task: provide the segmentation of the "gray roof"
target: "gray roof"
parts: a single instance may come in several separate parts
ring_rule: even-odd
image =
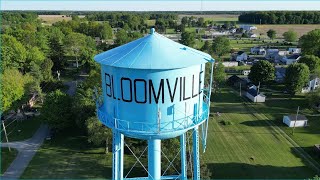
[[[297,121],[301,121],[308,120],[304,115],[298,115],[297,117]],[[288,116],[291,121],[295,121],[296,119],[296,115],[288,115]]]

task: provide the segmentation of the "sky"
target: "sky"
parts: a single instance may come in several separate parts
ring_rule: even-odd
[[[295,0],[223,0],[173,0],[138,0],[140,1],[130,0],[83,0],[78,1],[74,0],[1,0],[1,10],[59,10],[82,11],[239,11],[262,10],[320,10],[320,0],[309,0],[305,1]]]

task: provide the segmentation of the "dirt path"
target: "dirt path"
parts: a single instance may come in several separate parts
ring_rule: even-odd
[[[9,147],[14,148],[18,150],[18,155],[1,177],[0,179],[5,179],[3,180],[10,179],[19,179],[22,174],[29,163],[31,161],[37,150],[42,144],[48,132],[48,126],[46,125],[41,125],[32,138],[24,141],[20,141],[7,143],[3,143],[2,142],[1,147]]]

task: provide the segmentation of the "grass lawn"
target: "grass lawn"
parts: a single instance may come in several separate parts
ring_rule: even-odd
[[[42,121],[41,120],[39,117],[34,117],[29,119],[21,121],[16,121],[9,125],[6,129],[8,136],[8,138],[9,142],[16,141],[20,141],[25,140],[32,137],[33,135],[39,127]],[[2,142],[6,142],[6,140],[3,131],[1,134]],[[5,123],[7,124],[11,123],[9,122]]]
[[[296,153],[295,148],[286,138],[273,127],[261,113],[252,112],[248,106],[244,105],[239,96],[235,94],[230,88],[224,88],[221,92],[213,95],[213,112],[220,112],[221,116],[214,115],[210,120],[207,149],[204,155],[206,162],[213,173],[213,178],[242,179],[253,178],[257,179],[274,178],[310,178],[315,176],[316,172],[308,166],[306,162]],[[232,123],[232,125],[222,125],[222,121],[227,121]]]
[[[282,37],[284,32],[285,32],[291,29],[298,33],[298,37],[299,37],[315,29],[319,29],[320,28],[320,24],[280,24],[274,25],[276,24],[267,24],[263,25],[255,25],[257,28],[257,30],[254,30],[254,33],[258,34],[262,33],[266,35],[266,32],[270,29],[274,29],[277,33],[276,37]]]
[[[61,179],[65,178],[70,179],[98,178],[111,179],[112,175],[112,153],[105,154],[103,148],[96,148],[92,145],[87,143],[86,137],[79,135],[80,134],[71,130],[68,132],[64,132],[59,134],[50,141],[45,141],[45,142],[38,151],[23,174],[22,178],[32,179],[30,178],[51,179]],[[134,157],[131,155],[126,155],[124,160],[125,162],[125,167],[124,176],[129,171],[135,161]],[[135,177],[146,176],[141,166],[137,165],[133,170],[128,177]]]
[[[1,148],[1,175],[4,173],[11,163],[15,158],[18,152],[14,149],[12,147],[10,152],[8,148]]]
[[[312,110],[308,109],[308,103],[303,94],[297,95],[290,97],[289,95],[283,94],[279,92],[273,92],[271,96],[267,97],[266,103],[256,105],[260,112],[262,112],[271,120],[276,124],[282,128],[285,132],[307,152],[320,163],[320,157],[315,154],[313,150],[313,146],[320,143],[320,116],[311,116],[315,113]],[[300,114],[306,115],[309,121],[307,127],[299,128],[295,128],[294,135],[292,135],[292,128],[285,126],[282,122],[283,115],[295,114],[299,105],[300,107]],[[280,90],[281,87],[276,90]]]

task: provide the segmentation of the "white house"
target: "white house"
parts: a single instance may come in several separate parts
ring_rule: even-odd
[[[303,115],[297,115],[299,116],[293,115],[286,115],[288,116],[283,116],[283,123],[289,126],[290,127],[303,127],[307,126],[308,119]]]
[[[250,34],[249,37],[252,38],[256,38],[259,37],[255,34]]]
[[[249,88],[246,94],[246,97],[250,99],[253,102],[265,102],[265,100],[266,96],[262,94],[257,92],[256,86],[253,86]]]
[[[241,51],[240,50],[237,54],[236,59],[236,61],[247,61],[248,57],[248,56],[245,52]]]
[[[288,51],[289,53],[294,54],[301,53],[301,48],[289,48]]]
[[[246,31],[256,30],[258,28],[256,26],[248,25],[240,25],[239,27]]]
[[[265,48],[261,47],[252,47],[250,50],[251,53],[254,54],[265,55],[266,53],[266,52]]]
[[[238,66],[238,62],[236,61],[225,61],[227,62],[223,62],[221,63],[225,66],[223,67],[233,67]]]
[[[295,54],[288,56],[284,56],[281,61],[287,65],[289,65],[297,62],[301,57],[299,54]]]
[[[303,93],[307,93],[311,91],[313,91],[319,87],[320,85],[320,78],[313,78],[315,79],[310,80],[307,85],[307,86],[304,87],[301,92]]]
[[[252,70],[244,70],[243,69],[242,74],[248,76],[251,71]]]

